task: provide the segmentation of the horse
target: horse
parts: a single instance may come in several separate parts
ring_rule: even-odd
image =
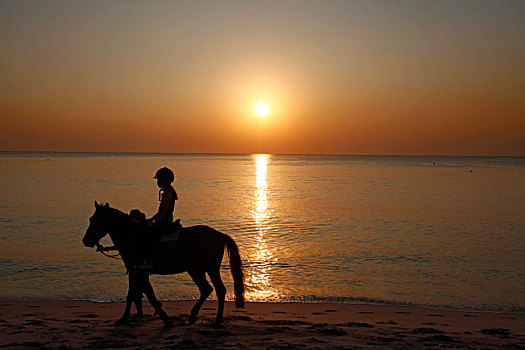
[[[207,226],[201,225],[182,228],[177,242],[159,242],[155,244],[154,251],[163,258],[154,258],[155,264],[152,270],[145,271],[135,268],[140,241],[137,237],[144,227],[119,210],[110,207],[108,203],[100,206],[95,200],[95,212],[89,219],[90,224],[82,240],[84,246],[93,248],[107,233],[120,254],[129,274],[129,280],[128,291],[124,313],[117,323],[129,323],[131,306],[134,301],[139,316],[142,315],[141,297],[145,294],[156,313],[167,326],[172,323],[162,308],[162,304],[156,297],[149,279],[149,273],[167,275],[187,272],[199,289],[200,297],[191,310],[189,324],[195,323],[200,309],[213,290],[206,278],[206,272],[215,288],[218,302],[215,325],[222,324],[226,289],[221,278],[220,269],[225,248],[229,255],[231,271],[234,283],[235,304],[237,308],[244,308],[244,279],[241,259],[237,245],[233,239],[227,235]]]

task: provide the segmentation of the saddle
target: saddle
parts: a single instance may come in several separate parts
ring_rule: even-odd
[[[175,241],[179,239],[179,235],[182,228],[182,226],[179,219],[176,219],[170,226],[166,232],[163,232],[158,242],[162,242]],[[146,224],[146,215],[136,208],[130,211],[129,216],[136,221],[142,223]]]
[[[162,235],[159,240],[159,242],[177,241],[179,239],[179,235],[182,229],[182,226],[180,222],[180,219],[176,219],[171,225],[168,231],[162,234]]]
[[[177,219],[163,232],[159,238],[152,242],[148,243],[149,247],[142,247],[149,250],[148,256],[141,262],[133,266],[133,268],[149,272],[156,268],[160,268],[175,264],[180,264],[181,254],[181,243],[179,240],[182,227],[179,219]],[[146,215],[137,209],[132,209],[129,216],[136,221],[145,225],[146,223]],[[162,273],[161,268],[157,273]]]

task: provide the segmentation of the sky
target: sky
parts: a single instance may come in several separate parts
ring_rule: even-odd
[[[325,154],[382,155],[525,155],[525,0],[427,1],[423,0],[353,1],[241,1],[44,1],[0,1],[0,151],[60,151],[117,152]],[[256,115],[253,105],[263,100],[271,110],[265,118]]]

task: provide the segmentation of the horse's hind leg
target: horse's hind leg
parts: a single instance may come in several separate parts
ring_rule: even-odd
[[[215,325],[219,325],[223,321],[224,301],[225,301],[226,289],[221,278],[220,273],[220,267],[208,272],[213,285],[215,289],[218,300],[218,305],[216,318]]]
[[[200,270],[198,271],[188,271],[189,274],[194,282],[198,286],[200,293],[200,298],[194,306],[191,311],[189,322],[190,325],[196,322],[198,313],[199,313],[200,309],[207,298],[211,293],[213,289],[207,281],[206,276],[204,270]]]

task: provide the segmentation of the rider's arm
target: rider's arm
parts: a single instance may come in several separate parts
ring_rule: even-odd
[[[147,222],[150,223],[152,222],[158,217],[159,213],[156,213],[154,216],[149,219],[147,219]]]
[[[161,205],[161,207],[158,213],[154,216],[151,219],[152,226],[153,226],[163,219],[168,213],[169,209],[169,204],[171,201],[173,194],[168,191],[163,194]]]
[[[136,223],[143,223],[143,221],[140,221],[132,217],[129,218]]]

